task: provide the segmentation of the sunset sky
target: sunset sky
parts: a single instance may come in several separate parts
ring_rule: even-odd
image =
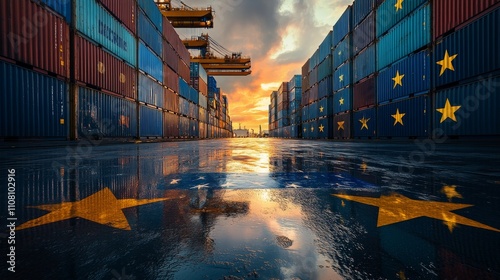
[[[237,52],[241,51],[246,56],[250,56],[252,60],[252,74],[246,77],[216,77],[219,86],[229,99],[229,109],[234,128],[238,128],[240,122],[242,128],[254,129],[257,134],[260,124],[263,130],[268,130],[268,107],[270,103],[269,97],[272,91],[277,89],[282,81],[289,81],[294,74],[300,74],[302,65],[311,56],[348,5],[352,4],[353,0],[183,0],[192,7],[203,7],[212,6],[215,11],[214,29],[177,29],[182,39],[208,32],[212,38],[229,50]],[[180,1],[174,1],[174,6]]]

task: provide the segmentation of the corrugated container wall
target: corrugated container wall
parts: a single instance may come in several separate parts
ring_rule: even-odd
[[[376,79],[373,75],[372,77],[358,84],[354,85],[353,90],[353,106],[354,110],[375,104],[376,100]]]
[[[136,44],[134,36],[125,28],[108,12],[94,0],[75,0],[76,29],[81,32],[119,57],[125,60],[130,64],[135,66],[137,62],[136,51]]]
[[[357,54],[375,40],[375,12],[371,12],[353,31],[353,55]]]
[[[164,73],[163,84],[168,88],[177,93],[179,92],[179,79],[178,75],[167,65],[165,64],[163,65],[164,71],[163,75]]]
[[[332,43],[332,31],[330,31],[325,37],[319,47],[319,62],[321,62],[331,55]]]
[[[473,22],[467,26],[445,37],[441,40],[437,41],[434,50],[434,79],[436,87],[470,78],[479,75],[498,70],[500,65],[500,23],[500,7]]]
[[[372,74],[376,71],[376,62],[375,64],[376,56],[376,45],[372,45],[363,51],[356,57],[354,58],[353,67],[353,82],[355,83],[368,76]]]
[[[99,0],[103,5],[105,7],[120,21],[134,34],[136,34],[136,20],[137,16],[136,1],[134,0],[122,0],[118,1],[114,0]],[[53,1],[60,2],[60,0],[51,0]],[[64,2],[69,2],[72,0],[68,0]]]
[[[102,92],[82,87],[80,87],[78,98],[78,129],[79,137],[88,137],[92,138],[99,137],[135,137],[137,130],[137,107],[135,102],[114,96],[106,94]]]
[[[64,17],[65,21],[69,23],[71,22],[71,5],[72,1],[70,0],[42,0],[38,1],[39,0],[35,1],[41,4],[46,6],[60,15]]]
[[[346,114],[342,114],[334,116],[333,121],[333,137],[339,139],[347,139],[351,138],[351,119],[352,113],[344,113]]]
[[[333,97],[333,113],[336,114],[345,113],[351,110],[352,110],[352,88],[348,87],[335,93]]]
[[[140,114],[140,137],[163,137],[163,115],[161,110],[155,109],[145,106],[141,105],[139,110]]]
[[[333,27],[332,42],[332,46],[337,46],[340,41],[349,33],[351,32],[352,7],[353,6],[348,6],[347,8],[336,23],[335,23]]]
[[[333,79],[333,87],[334,85],[333,91],[337,91],[351,84],[351,63],[345,63],[334,72]]]
[[[145,103],[160,107],[164,106],[164,90],[163,86],[147,76],[143,74],[139,74],[138,89],[138,100]]]
[[[333,66],[332,65],[332,57],[330,56],[327,58],[322,62],[318,65],[318,81],[321,81],[326,78],[332,75]]]
[[[69,59],[69,26],[64,20],[45,9],[28,0],[20,0],[16,1],[1,1],[0,6],[0,56],[20,62],[28,64],[40,69],[48,71],[64,77],[69,77],[70,64]],[[43,21],[35,27],[32,24],[43,18]],[[32,28],[36,28],[34,33]]]
[[[430,101],[429,96],[425,95],[384,105],[378,107],[377,122],[377,133],[378,137],[426,137],[429,133],[431,112],[430,110]]]
[[[433,38],[435,39],[465,24],[479,14],[495,7],[499,7],[500,1],[498,0],[476,0],[472,1],[468,0],[433,0]]]
[[[51,137],[64,138],[68,137],[69,127],[68,84],[62,81],[6,62],[0,61],[0,89],[1,93],[0,98],[0,137],[29,138]]]
[[[208,79],[206,70],[203,67],[200,63],[196,62],[191,62],[190,65],[190,77],[193,78],[199,78],[203,79],[206,83]]]
[[[353,21],[352,26],[355,26],[359,24],[375,7],[375,0],[356,0],[353,4]]]
[[[410,15],[390,30],[389,30],[387,34],[380,38],[377,45],[378,49],[377,56],[377,70],[380,70],[394,62],[428,45],[431,41],[431,26],[430,19],[431,13],[430,6],[428,3]]]
[[[299,88],[302,87],[302,76],[300,75],[294,75],[291,79],[288,84],[289,90],[291,90],[297,87]]]
[[[179,111],[179,97],[176,93],[171,91],[167,89],[164,89],[164,102],[163,109],[167,110],[174,113],[178,113]]]
[[[155,2],[152,0],[137,0],[137,2],[139,6],[151,20],[158,30],[161,31],[163,30],[162,23],[163,25],[163,16]]]
[[[139,42],[139,69],[154,78],[159,82],[163,81],[163,63],[161,59],[155,55],[153,51],[146,46],[141,42]]]
[[[351,35],[348,35],[350,36],[344,38],[337,46],[333,51],[333,68],[336,69],[341,65],[351,58],[351,45],[350,39]]]
[[[163,115],[163,136],[169,138],[175,138],[179,137],[179,116],[168,112],[164,112]]]
[[[150,47],[161,59],[163,56],[163,38],[161,34],[150,21],[145,14],[141,11],[139,11],[138,16],[138,34],[139,38],[143,40],[149,48]]]
[[[353,113],[353,137],[376,137],[376,128],[377,122],[376,117],[376,108],[367,109]]]
[[[401,2],[401,6],[395,5],[394,1],[383,1],[380,6],[376,10],[376,29],[377,37],[379,37],[385,33],[391,28],[395,25],[402,20],[413,11],[429,0],[414,0],[412,1]]]

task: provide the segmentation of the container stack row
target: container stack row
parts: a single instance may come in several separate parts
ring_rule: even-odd
[[[318,68],[322,45],[331,37],[332,74],[331,123],[332,132],[328,134],[328,138],[343,139],[439,138],[476,137],[498,137],[500,133],[498,110],[500,101],[496,93],[500,76],[499,32],[500,12],[500,2],[496,0],[468,1],[433,0],[393,1],[358,0],[346,9],[318,49],[302,67],[302,83],[306,84],[301,106],[302,116],[302,138],[320,138],[311,129],[319,131],[319,123],[314,124],[311,108],[314,103],[315,94],[316,74],[312,69]]]
[[[221,138],[232,137],[232,123],[229,112],[229,107],[228,100],[227,96],[222,93],[220,87],[218,87],[216,79],[212,76],[208,76],[208,84],[207,82],[208,90],[208,121],[209,127],[207,131],[209,138]]]
[[[2,20],[0,24],[0,86],[2,90],[2,101],[0,138],[8,139],[35,138],[50,138],[67,139],[112,137],[137,138],[209,138],[207,75],[201,65],[190,63],[190,55],[170,22],[164,18],[153,0],[124,0],[119,2],[108,0],[96,0],[40,1],[20,0],[2,2],[0,10]],[[231,136],[230,127],[224,127],[225,132],[216,135]]]

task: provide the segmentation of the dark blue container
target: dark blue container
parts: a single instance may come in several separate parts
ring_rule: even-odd
[[[198,120],[199,120],[199,109],[198,105],[197,105],[193,103],[189,102],[189,112],[188,116],[191,118]]]
[[[310,126],[309,137],[311,139],[318,139],[319,133],[318,124],[317,120],[314,120],[310,122]]]
[[[333,90],[335,91],[339,91],[339,90],[348,86],[351,84],[351,63],[345,63],[334,72],[333,79]]]
[[[428,0],[415,0],[411,1],[407,1],[403,2],[401,8],[396,6],[394,1],[384,1],[376,10],[376,29],[377,37],[379,37],[386,32],[395,25],[402,20],[409,14]]]
[[[333,137],[337,139],[347,139],[351,138],[351,129],[352,131],[351,125],[352,113],[346,113],[342,114],[336,115],[333,118],[333,124],[332,122],[333,132]]]
[[[290,137],[294,139],[300,138],[299,137],[300,134],[301,136],[301,125],[297,124],[293,125],[291,125],[290,132]]]
[[[430,53],[426,50],[414,54],[387,68],[380,72],[377,78],[377,100],[378,104],[392,100],[408,96],[412,94],[428,91],[431,85],[430,76],[431,78]]]
[[[200,63],[196,62],[191,62],[190,65],[190,77],[193,78],[200,78],[204,81],[207,81],[208,79],[206,71]]]
[[[297,88],[301,88],[302,86],[302,75],[294,75],[290,81],[289,80],[288,87],[289,91],[290,91],[297,87]]]
[[[330,31],[326,36],[322,42],[319,47],[319,62],[321,62],[331,55],[332,43],[332,31]]]
[[[333,114],[333,110],[332,109],[333,103],[332,98],[334,97],[327,97],[320,100],[319,99],[318,112],[318,117],[321,118],[325,117],[330,116]]]
[[[360,111],[354,112],[353,117],[353,137],[376,137],[377,125],[376,112],[376,108],[375,107],[367,109]]]
[[[163,63],[161,59],[150,49],[142,42],[139,42],[139,69],[156,79],[158,81],[163,81]]]
[[[352,110],[352,90],[351,86],[341,90],[337,92],[333,95],[333,113],[335,114],[344,113],[348,111]]]
[[[302,112],[302,118],[301,116],[302,122],[305,122],[309,120],[310,119],[309,116],[309,105],[304,105],[306,106],[303,106],[301,110]]]
[[[208,78],[207,87],[208,85],[208,92],[212,92],[212,93],[217,91],[217,82],[214,76],[210,76],[206,77]]]
[[[158,31],[163,32],[162,24],[163,20],[163,16],[160,11],[156,4],[153,0],[139,0],[137,1],[139,6],[149,18],[155,26]]]
[[[139,38],[143,40],[159,57],[164,57],[162,56],[163,44],[163,38],[161,34],[150,21],[144,13],[139,9],[138,16],[138,34]]]
[[[60,15],[64,18],[66,22],[70,23],[72,18],[71,13],[72,0],[40,0],[41,4],[45,5]]]
[[[31,138],[47,138],[45,137],[67,138],[69,131],[68,86],[65,82],[6,62],[0,61],[0,137]]]
[[[449,136],[458,135],[462,136],[469,135],[500,135],[500,94],[498,94],[500,87],[500,76],[494,77],[486,77],[478,80],[472,83],[461,85],[436,92],[432,111],[434,115],[433,120],[433,125],[434,129],[444,132],[444,135]]]
[[[179,131],[180,137],[182,137],[186,138],[190,137],[190,122],[189,118],[181,116],[179,119]]]
[[[375,7],[375,0],[356,0],[353,4],[353,25],[354,27],[358,25]]]
[[[353,109],[356,110],[367,106],[376,104],[376,80],[374,76],[373,76],[353,86]]]
[[[319,49],[316,49],[316,50],[312,56],[310,57],[309,64],[309,69],[312,70],[318,65],[320,61],[319,60]],[[312,82],[311,85],[313,84]]]
[[[351,32],[351,30],[352,6],[348,6],[348,7],[334,25],[333,28],[332,42],[332,46],[337,46],[340,41],[345,38],[346,35]]]
[[[333,51],[333,68],[336,69],[352,57],[351,52],[351,45],[352,47],[351,36],[353,35],[349,35],[349,36],[344,38],[336,47]]]
[[[319,82],[318,87],[318,99],[321,99],[328,96],[332,96],[333,92],[333,88],[332,87],[333,85],[332,80],[332,76],[328,76],[328,77]]]
[[[310,130],[312,125],[311,124],[310,122],[303,122],[301,128],[302,126],[302,138],[305,139],[310,139],[311,130]]]
[[[188,100],[192,101],[193,103],[198,104],[199,92],[195,89],[193,87],[189,86],[189,95]]]
[[[434,60],[433,64],[434,68],[434,80],[437,87],[469,78],[500,69],[500,8],[499,8],[482,17],[463,28],[447,36],[441,41],[436,42],[434,50]],[[453,67],[454,71],[440,65],[443,60],[450,62]]]
[[[376,71],[376,45],[372,45],[360,53],[358,56],[354,58],[353,67],[353,82],[355,83],[368,76],[372,74]]]
[[[353,55],[356,55],[362,50],[375,40],[376,36],[375,35],[375,14],[376,13],[372,12],[353,30]]]
[[[135,102],[129,100],[106,94],[102,92],[86,88],[80,87],[78,95],[78,130],[79,138],[88,138],[92,139],[104,137],[133,137],[137,136],[137,106]]]
[[[288,99],[289,97],[289,101],[293,101],[297,100],[299,105],[301,105],[300,104],[302,97],[302,88],[300,87],[295,87],[291,89],[288,94],[289,94]]]
[[[140,73],[139,76],[138,99],[142,102],[159,107],[163,107],[164,103],[164,90],[163,86],[144,74]]]
[[[378,137],[426,137],[429,135],[431,111],[430,108],[430,98],[426,95],[421,95],[421,96],[390,103],[378,107],[377,122],[378,131],[377,129]]]
[[[179,113],[182,115],[186,116],[190,116],[190,110],[189,101],[186,99],[182,97],[180,97],[179,100]]]
[[[199,138],[199,122],[197,120],[193,119],[192,119],[189,121],[190,125],[190,135],[188,135],[192,138]]]
[[[140,137],[162,137],[163,133],[163,115],[161,110],[156,109],[140,105]]]
[[[309,116],[308,120],[314,120],[318,118],[319,110],[319,103],[317,100],[309,105]]]
[[[328,56],[326,59],[321,62],[318,66],[318,81],[321,81],[327,77],[332,75],[333,68],[332,65],[332,56]]]
[[[187,99],[191,98],[190,97],[190,88],[189,84],[180,77],[179,78],[179,95],[184,98]]]
[[[320,139],[332,139],[333,137],[333,128],[334,130],[333,121],[333,117],[331,116],[326,118],[322,118],[317,121],[317,131],[318,135],[317,138]]]

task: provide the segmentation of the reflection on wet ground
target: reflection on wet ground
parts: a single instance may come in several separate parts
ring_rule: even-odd
[[[500,171],[499,146],[454,144],[422,147],[414,143],[334,143],[330,142],[263,139],[230,139],[209,141],[59,148],[3,150],[1,182],[7,182],[7,169],[16,169],[16,274],[2,268],[0,279],[393,279],[500,279]],[[2,231],[0,238],[4,258],[8,252],[7,242],[8,231]],[[7,212],[2,210],[0,220],[7,224]],[[2,198],[7,198],[7,186],[0,191]],[[0,207],[7,210],[7,199],[2,199]]]

